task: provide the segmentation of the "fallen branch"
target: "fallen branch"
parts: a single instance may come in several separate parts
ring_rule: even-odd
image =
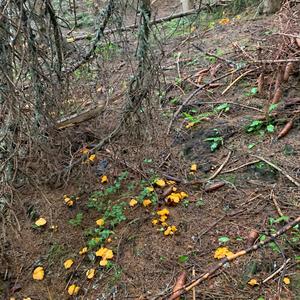
[[[274,234],[265,240],[258,243],[254,245],[229,256],[223,259],[209,271],[199,276],[199,277],[183,287],[180,292],[180,295],[182,295],[193,289],[196,286],[207,279],[226,264],[240,257],[257,250],[258,249],[272,242],[278,237],[295,226],[300,223],[300,216],[298,216],[298,217],[284,226]],[[173,294],[173,292],[172,292],[167,295],[161,299],[165,299]],[[152,300],[157,299],[156,297]],[[179,291],[176,292],[179,293]]]
[[[238,170],[247,166],[252,165],[259,162],[261,160],[253,160],[255,161],[251,161],[246,163],[234,168],[227,170],[221,172],[221,174],[223,174],[233,172]]]
[[[255,155],[251,155],[266,163],[281,173],[289,180],[298,187],[300,187],[300,183],[295,179],[288,174],[287,172],[271,162],[262,157]]]
[[[156,25],[161,23],[170,21],[174,19],[180,18],[199,13],[201,11],[198,9],[194,9],[188,11],[170,15],[166,17],[159,18],[159,19],[153,20],[148,24],[151,26]],[[132,30],[133,29],[137,29],[139,25],[137,24],[130,24],[132,25],[124,26],[124,27],[107,30],[105,30],[103,34],[105,35],[112,34],[118,32],[127,32]],[[69,38],[69,41],[72,42],[85,39],[91,38],[91,33],[89,34],[85,34],[80,36]]]
[[[56,128],[60,130],[77,125],[78,124],[86,121],[96,117],[103,111],[106,105],[106,103],[112,103],[121,98],[125,93],[126,92],[122,92],[111,99],[107,101],[104,101],[96,106],[91,107],[81,112],[70,115],[65,117],[61,119],[56,122]]]

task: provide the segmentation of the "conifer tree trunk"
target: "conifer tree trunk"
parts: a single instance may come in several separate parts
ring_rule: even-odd
[[[185,12],[189,10],[193,9],[193,0],[181,0],[182,7],[182,11]]]
[[[11,92],[14,90],[12,84],[12,55],[10,45],[10,25],[8,19],[3,16],[0,20],[0,113],[0,175],[0,214],[5,205],[9,200],[9,193],[7,192],[7,188],[13,177],[13,162],[12,158],[13,148],[13,137],[14,133],[13,124],[14,120],[13,112],[14,110]],[[0,11],[2,12],[7,1],[3,1],[0,5]]]

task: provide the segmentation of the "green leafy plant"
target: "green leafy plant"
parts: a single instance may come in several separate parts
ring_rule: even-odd
[[[188,199],[185,199],[182,203],[182,205],[186,208],[189,206],[190,202]]]
[[[269,220],[269,224],[271,225],[283,222],[283,223],[288,221],[289,219],[289,217],[287,216],[282,216],[280,217],[275,219],[275,218],[270,217]]]
[[[201,123],[203,119],[208,117],[214,114],[211,112],[205,112],[207,113],[202,113],[194,116],[189,113],[183,113],[184,116],[186,120],[190,123],[195,124],[193,125]]]
[[[219,105],[214,108],[214,112],[218,113],[221,112],[228,112],[230,109],[230,105],[227,103],[223,103]]]
[[[74,71],[74,76],[76,80],[90,80],[94,78],[93,74],[91,70],[88,66],[82,65],[84,66],[82,66]]]
[[[51,264],[58,262],[66,253],[67,252],[63,245],[56,243],[54,243],[49,249],[46,255],[46,258],[50,265]]]
[[[120,191],[122,182],[128,177],[128,171],[121,173],[117,178],[112,185],[107,186],[104,190],[105,191],[99,191],[93,192],[89,198],[88,202],[87,204],[88,208],[93,208],[100,212],[104,210],[107,205],[107,201],[103,201],[103,198],[109,196],[113,195]]]
[[[156,195],[155,191],[149,191],[148,187],[143,187],[137,198],[137,200],[141,203],[142,203],[144,199],[150,199],[153,204],[156,204],[158,200],[157,193]]]
[[[204,201],[201,197],[201,199],[198,199],[196,202],[196,206],[200,207],[205,205]]]
[[[112,287],[116,285],[121,279],[123,271],[121,267],[121,266],[116,263],[112,261],[109,261],[109,263],[107,267],[108,270],[112,270],[113,272],[113,274],[111,278],[110,279],[110,284]]]
[[[245,127],[247,133],[259,133],[262,135],[264,135],[265,131],[269,133],[271,133],[275,132],[275,127],[271,119],[270,121],[266,122],[259,120],[252,120],[250,124]]]
[[[210,148],[212,152],[216,151],[222,144],[223,146],[223,137],[219,136],[219,133],[217,129],[214,129],[215,131],[216,136],[206,138],[204,141],[206,141],[210,143]]]
[[[251,143],[249,144],[248,144],[247,148],[250,150],[256,146],[256,144],[255,143]]]
[[[276,244],[275,242],[271,242],[267,245],[271,248],[271,250],[274,252],[280,253],[280,249],[279,248]],[[267,237],[265,236],[267,235],[262,234],[261,236],[260,234],[259,240],[261,241],[265,241]]]
[[[277,108],[279,104],[277,103],[275,104],[271,104],[269,107],[268,112],[270,113],[277,109]]]
[[[259,131],[263,126],[264,122],[259,120],[255,120],[250,123],[250,124],[246,126],[246,131],[247,133],[251,133]]]
[[[70,224],[74,226],[80,226],[82,222],[83,218],[83,213],[77,213],[74,219],[71,219],[67,222]]]
[[[110,237],[113,232],[113,231],[104,228],[92,228],[87,230],[86,230],[85,234],[88,238],[87,245],[89,249],[93,249],[99,246],[102,246],[106,240],[106,239]]]
[[[124,214],[124,210],[127,203],[123,202],[122,203],[114,205],[110,208],[108,208],[104,214],[104,219],[109,221],[110,226],[113,228],[120,223],[125,220],[126,220],[126,216]]]
[[[153,161],[154,160],[145,158],[144,161],[145,164],[149,164],[153,162]]]
[[[256,95],[257,95],[258,91],[258,88],[256,87],[252,87],[249,91],[244,93],[244,95],[248,97],[252,97]]]

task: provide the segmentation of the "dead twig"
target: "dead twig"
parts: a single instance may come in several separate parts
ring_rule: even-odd
[[[228,162],[232,153],[232,151],[229,151],[229,152],[225,160],[224,161],[216,171],[213,175],[208,178],[207,181],[209,181],[213,179],[221,172],[224,167]]]
[[[282,271],[280,270],[283,270],[290,261],[292,259],[288,258],[283,264],[282,266],[269,276],[262,281],[263,285],[264,284],[273,278],[280,272]]]
[[[279,216],[282,217],[284,215],[281,210],[277,201],[275,197],[274,191],[272,189],[270,197],[272,200],[275,206]]]
[[[193,298],[191,299],[196,300],[196,288],[195,286],[192,290],[192,296]],[[193,279],[195,279],[196,275],[195,271],[195,267],[193,265],[192,272]]]
[[[248,162],[239,166],[238,167],[223,171],[220,173],[223,174],[233,172],[238,170],[247,166],[252,165],[259,162],[261,160],[253,160],[255,161]]]
[[[227,86],[225,90],[221,93],[223,95],[234,85],[240,80],[248,74],[252,72],[257,70],[259,68],[254,68],[256,69],[249,70],[245,72],[236,78],[231,84]]]
[[[262,161],[263,161],[281,173],[290,181],[295,185],[298,187],[300,187],[300,183],[295,179],[289,175],[286,171],[276,165],[264,158],[260,156],[254,155],[252,155],[252,156],[257,158]]]

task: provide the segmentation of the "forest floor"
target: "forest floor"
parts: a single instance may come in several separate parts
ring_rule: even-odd
[[[280,140],[276,136],[299,107],[286,108],[282,101],[276,108],[278,117],[261,121],[258,117],[265,114],[265,99],[258,94],[257,83],[258,72],[254,69],[224,91],[238,76],[233,73],[198,93],[182,110],[171,126],[170,135],[165,134],[175,112],[190,93],[200,86],[232,70],[232,61],[240,61],[241,52],[256,55],[256,47],[276,31],[276,16],[252,19],[245,15],[213,20],[206,29],[182,25],[169,39],[165,57],[162,61],[165,93],[161,97],[160,107],[144,122],[151,125],[148,140],[124,135],[97,153],[89,153],[89,143],[79,144],[84,162],[77,177],[64,186],[45,187],[35,190],[23,189],[20,201],[21,208],[11,220],[11,227],[7,229],[5,259],[0,274],[9,274],[4,281],[0,281],[0,291],[6,299],[69,299],[68,290],[73,283],[80,288],[76,299],[164,299],[172,289],[179,274],[187,271],[187,284],[219,263],[216,251],[230,251],[234,253],[266,238],[300,214],[300,189],[295,184],[300,181],[300,121],[295,117],[292,130]],[[300,299],[300,227],[295,227],[270,244],[228,263],[181,298],[184,299]],[[105,113],[100,120],[83,125],[102,137],[114,127],[114,114],[120,110],[120,102],[113,110]],[[131,67],[124,65],[124,57],[115,54],[113,79],[105,78],[107,87],[113,84]],[[291,78],[283,93],[284,100],[300,94],[299,78],[297,74]],[[107,266],[99,266],[100,258],[95,254],[101,245],[114,253],[101,261]],[[33,269],[41,265],[46,273],[43,280],[32,280]],[[73,97],[84,97],[85,88],[74,88]],[[86,271],[95,269],[95,274],[90,280],[86,276]],[[34,225],[41,216],[48,222],[43,225]],[[165,24],[164,30],[173,30],[175,22]],[[63,267],[66,261],[73,265],[68,268]],[[281,267],[281,272],[273,273]],[[288,176],[295,179],[294,184]]]

